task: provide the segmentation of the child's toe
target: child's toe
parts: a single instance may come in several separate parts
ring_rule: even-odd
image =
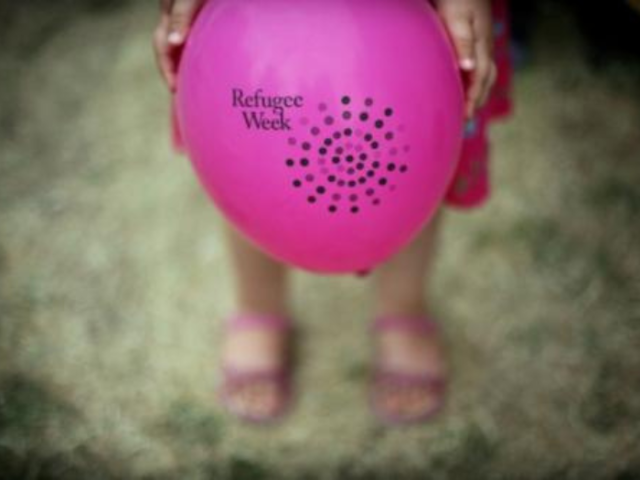
[[[418,386],[408,386],[403,388],[397,389],[382,388],[377,392],[376,401],[378,407],[392,416],[397,418],[408,419],[419,417],[431,411],[436,408],[439,400],[437,395],[428,389]]]
[[[229,398],[229,401],[235,410],[242,415],[249,416],[258,416],[260,417],[274,414],[277,410],[281,401],[282,400],[277,387],[273,382],[267,381],[263,381],[249,384],[235,390]]]

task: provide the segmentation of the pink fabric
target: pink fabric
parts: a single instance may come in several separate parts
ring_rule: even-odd
[[[490,146],[488,138],[488,128],[492,121],[509,116],[512,111],[512,103],[511,94],[513,70],[510,54],[510,27],[508,11],[508,0],[493,0],[495,51],[494,52],[498,75],[492,94],[488,102],[478,113],[476,117],[468,122],[465,131],[465,138],[458,168],[445,199],[445,205],[454,208],[465,209],[478,207],[484,204],[490,194],[490,183],[489,166]]]

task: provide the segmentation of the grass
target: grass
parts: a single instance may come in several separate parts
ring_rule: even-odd
[[[400,431],[381,428],[365,408],[369,345],[366,330],[371,300],[368,281],[352,278],[325,278],[295,272],[293,286],[294,309],[305,332],[301,345],[300,399],[290,420],[272,429],[248,428],[226,417],[212,398],[222,318],[231,308],[230,266],[223,245],[221,220],[199,188],[185,159],[172,155],[167,140],[167,98],[155,74],[149,43],[155,6],[122,2],[90,2],[79,11],[66,1],[55,12],[40,1],[19,6],[10,29],[4,29],[0,68],[3,84],[0,111],[0,478],[265,479],[606,479],[626,480],[640,477],[640,358],[636,352],[640,341],[640,229],[638,104],[635,87],[620,80],[620,73],[592,72],[581,62],[577,42],[561,11],[548,6],[544,34],[535,47],[535,63],[519,74],[516,118],[494,129],[493,196],[487,207],[472,214],[449,212],[432,295],[443,322],[454,374],[449,407],[432,425]]]

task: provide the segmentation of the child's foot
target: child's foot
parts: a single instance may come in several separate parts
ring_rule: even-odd
[[[437,326],[425,316],[416,317],[386,317],[378,319],[374,326],[376,333],[376,365],[377,377],[372,386],[372,400],[375,411],[392,423],[405,423],[426,419],[439,409],[443,401],[444,378],[446,373],[443,347],[437,333]]]
[[[226,331],[223,349],[222,361],[227,373],[224,401],[225,405],[232,413],[249,420],[269,420],[281,413],[287,405],[289,393],[288,389],[289,329],[288,320],[279,317],[256,315],[250,315],[231,321]]]

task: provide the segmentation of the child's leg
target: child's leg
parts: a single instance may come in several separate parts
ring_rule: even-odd
[[[283,265],[260,251],[230,226],[227,226],[229,248],[234,267],[236,292],[236,310],[241,313],[252,313],[288,316],[286,286],[287,288],[287,270]],[[286,346],[286,336],[280,331],[256,328],[256,329],[229,332],[224,341],[223,362],[239,369],[257,369],[278,367],[282,365]],[[249,385],[238,390],[229,401],[233,401],[239,411],[256,415],[264,415],[273,412],[282,400],[276,385],[266,380],[262,382],[253,382]]]
[[[287,299],[287,270],[285,265],[262,252],[236,231],[231,225],[227,225],[227,241],[234,267],[237,310],[244,312],[251,312],[286,316],[288,312]]]
[[[421,315],[427,313],[427,285],[441,214],[437,213],[429,224],[418,236],[414,241],[379,268],[376,276],[377,300],[377,315]]]
[[[376,275],[377,316],[414,316],[429,315],[429,302],[426,293],[440,219],[439,213],[411,244],[379,269]],[[384,364],[394,368],[413,373],[427,372],[432,373],[442,372],[444,368],[441,346],[436,337],[415,335],[410,332],[391,331],[379,333],[377,351]],[[387,410],[391,410],[397,414],[412,416],[429,409],[437,402],[437,398],[421,390],[413,391],[409,388],[385,392],[381,401]]]

